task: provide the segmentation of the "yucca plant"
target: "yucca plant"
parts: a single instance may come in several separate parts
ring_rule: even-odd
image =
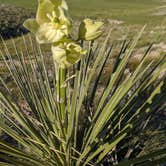
[[[163,103],[166,96],[165,89],[164,77],[161,78],[161,74],[166,66],[166,56],[161,57],[157,62],[151,61],[148,65],[146,60],[152,45],[146,50],[141,62],[133,73],[126,77],[124,75],[128,62],[145,27],[139,33],[132,42],[124,41],[120,49],[115,62],[110,71],[110,76],[106,82],[105,86],[101,88],[100,81],[106,64],[112,54],[113,45],[109,46],[108,42],[111,32],[102,44],[97,44],[93,41],[102,34],[101,28],[102,23],[86,19],[80,24],[79,36],[76,41],[71,39],[70,32],[71,24],[70,19],[66,16],[67,8],[65,1],[49,0],[39,0],[39,5],[36,19],[26,21],[24,25],[36,34],[37,42],[34,41],[30,35],[28,40],[23,37],[23,41],[26,49],[26,53],[21,51],[13,41],[13,45],[17,58],[13,59],[6,45],[4,40],[2,40],[5,52],[1,51],[2,56],[16,85],[19,91],[19,100],[15,97],[6,84],[5,80],[1,79],[1,85],[4,89],[0,91],[0,101],[2,106],[0,112],[4,118],[4,122],[0,121],[0,128],[11,140],[0,139],[0,156],[1,160],[0,165],[5,166],[56,166],[116,165],[120,166],[139,165],[157,165],[165,162],[166,156],[166,148],[143,156],[139,156],[141,149],[135,148],[139,140],[135,140],[135,134],[140,134],[147,124],[148,119],[152,112],[156,111]],[[37,43],[48,45],[52,47],[52,56],[45,55],[42,51],[42,46]],[[34,53],[32,56],[27,45],[30,45]],[[20,100],[24,101],[24,108],[19,101]],[[51,64],[46,63],[48,59],[51,59]]]

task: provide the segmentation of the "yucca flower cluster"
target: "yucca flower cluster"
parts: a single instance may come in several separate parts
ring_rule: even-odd
[[[28,29],[35,34],[37,41],[41,44],[51,44],[53,57],[54,61],[56,65],[62,68],[67,68],[76,63],[80,60],[81,56],[82,55],[86,54],[86,50],[81,47],[78,43],[69,37],[72,29],[72,23],[71,19],[68,14],[68,7],[65,1],[66,0],[38,0],[38,8],[36,16],[36,19],[29,19],[24,22],[24,26]],[[79,40],[93,40],[97,38],[102,34],[102,30],[100,30],[104,23],[100,22],[95,22],[90,19],[84,19],[80,25],[79,30],[79,35],[78,33]]]

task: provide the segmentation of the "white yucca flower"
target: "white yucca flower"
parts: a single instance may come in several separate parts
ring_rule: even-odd
[[[40,44],[45,43],[52,43],[60,41],[60,40],[69,35],[71,27],[71,21],[67,14],[67,10],[68,8],[66,3],[64,2],[66,1],[55,1],[54,3],[54,0],[39,0],[38,10],[37,12],[36,19],[29,19],[24,22],[24,26],[36,35],[37,40]]]

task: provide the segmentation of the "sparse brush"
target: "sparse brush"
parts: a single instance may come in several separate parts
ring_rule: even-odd
[[[2,2],[1,1],[0,8],[0,35],[4,37],[4,38],[8,38],[13,37],[20,36],[24,33],[26,33],[28,32],[22,25],[25,20],[30,17],[34,16],[34,12],[32,12],[32,10],[27,9],[15,6],[14,5],[2,4]]]

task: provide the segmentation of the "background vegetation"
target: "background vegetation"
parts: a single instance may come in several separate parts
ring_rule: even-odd
[[[162,5],[163,11],[165,8],[165,1],[161,0],[101,0],[72,0],[68,0],[68,3],[71,10],[70,10],[72,15],[78,17],[89,16],[106,18],[110,17],[111,18],[125,21],[127,23],[145,24],[149,23],[153,24],[153,25],[158,23],[160,24],[166,13],[162,12],[159,15],[158,10]],[[5,3],[12,4],[23,7],[35,9],[36,8],[37,0],[27,0],[29,1],[23,0],[0,0],[0,3]]]

